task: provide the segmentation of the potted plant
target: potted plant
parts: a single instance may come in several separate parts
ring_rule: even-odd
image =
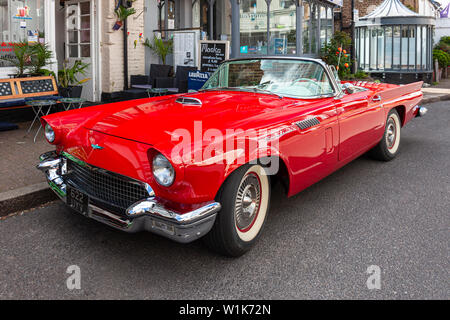
[[[86,75],[86,70],[90,64],[85,63],[80,60],[76,60],[72,66],[73,67],[68,67],[68,62],[66,59],[63,64],[63,69],[59,70],[57,79],[58,81],[58,86],[59,94],[64,97],[70,97],[77,98],[81,97],[82,89],[82,84],[90,80],[88,77],[78,81],[77,74]]]
[[[45,33],[41,31],[38,33],[38,38],[40,43],[44,44],[45,42]]]
[[[152,45],[148,39],[144,42],[144,45],[148,47],[161,59],[163,64],[166,64],[166,59],[167,55],[172,53],[173,51],[173,40],[164,40],[155,36],[154,35],[153,43]]]
[[[6,56],[0,57],[1,60],[6,61],[13,65],[16,69],[15,78],[24,77],[29,66],[31,61],[31,53],[30,46],[28,41],[23,41],[14,44],[13,51],[14,56]]]
[[[118,30],[122,27],[123,23],[123,21],[127,19],[130,16],[136,13],[136,11],[133,7],[127,8],[122,5],[120,5],[115,11],[115,12],[117,19],[113,27],[113,30]]]
[[[48,44],[37,43],[29,47],[31,63],[31,75],[42,75],[46,73],[46,69],[42,69],[47,65],[52,64],[53,52],[49,48]]]

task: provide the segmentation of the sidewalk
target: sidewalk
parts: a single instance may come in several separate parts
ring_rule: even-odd
[[[446,79],[442,79],[442,81],[438,84],[430,87],[424,88],[422,90],[424,97],[422,104],[428,104],[434,102],[446,100],[450,100],[450,78]]]
[[[27,130],[31,122],[25,122],[23,123],[18,123],[20,129],[16,130],[0,132],[0,216],[17,211],[26,209],[50,200],[54,198],[52,193],[48,187],[43,174],[35,168],[38,162],[39,155],[54,148],[45,140],[42,128],[34,144],[33,139],[38,127],[36,123],[30,133],[27,136]]]

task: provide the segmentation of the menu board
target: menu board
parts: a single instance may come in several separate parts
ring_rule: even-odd
[[[213,73],[218,67],[221,63],[229,58],[229,41],[200,41],[200,48],[199,61],[200,71],[203,72]]]
[[[196,45],[199,38],[199,30],[193,30],[191,31],[184,31],[174,32],[174,36],[173,41],[174,45],[173,49],[174,59],[174,66],[190,66],[195,67],[197,63],[196,54],[197,50]]]

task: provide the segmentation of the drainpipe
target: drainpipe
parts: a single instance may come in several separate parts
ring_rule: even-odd
[[[353,74],[356,72],[355,48],[355,42],[354,38],[355,30],[355,20],[354,22],[355,17],[354,13],[355,7],[355,1],[353,0],[351,2],[351,18],[352,16],[351,23],[351,48],[352,66],[352,72]],[[342,15],[341,17],[341,22],[342,20]]]
[[[239,19],[240,19],[239,5],[238,0],[230,0],[231,2],[232,17],[231,36],[231,57],[233,58],[237,58],[240,54],[240,23]]]
[[[128,39],[127,23],[127,19],[124,20],[123,29],[123,37],[124,41],[123,44],[124,68],[124,90],[127,90],[128,88],[128,44],[127,37]]]

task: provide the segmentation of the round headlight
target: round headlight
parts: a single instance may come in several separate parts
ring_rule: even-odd
[[[48,123],[47,123],[44,130],[45,132],[45,136],[49,143],[50,141],[50,143],[54,142],[55,138],[55,133],[54,131]]]
[[[161,185],[167,187],[171,185],[174,181],[175,177],[175,172],[171,164],[168,159],[161,154],[157,154],[153,159],[152,166],[153,174],[157,182]]]

